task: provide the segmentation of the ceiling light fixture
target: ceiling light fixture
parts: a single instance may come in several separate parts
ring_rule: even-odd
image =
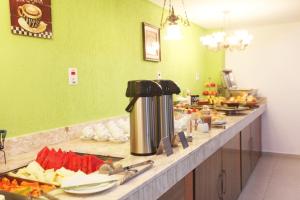
[[[228,18],[229,12],[230,11],[224,11],[224,19],[223,30],[219,32],[215,32],[209,35],[204,36],[200,38],[201,43],[206,47],[211,50],[216,51],[229,49],[230,50],[245,50],[247,46],[249,46],[253,38],[254,37],[247,32],[249,31],[243,30],[234,31],[230,32],[226,32],[227,16]]]
[[[164,16],[164,14],[166,6],[167,0],[164,0],[164,3],[162,13],[160,26],[162,30],[166,25],[166,34],[165,39],[170,40],[178,40],[182,39],[182,35],[180,26],[179,22],[181,22],[182,25],[186,26],[190,26],[190,24],[185,7],[184,2],[184,0],[181,0],[182,5],[185,13],[185,17],[184,18],[180,16],[175,14],[174,5],[173,7],[172,0],[169,0],[169,6],[168,15],[165,19]]]

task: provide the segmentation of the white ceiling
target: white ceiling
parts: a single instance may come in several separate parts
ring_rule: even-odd
[[[268,24],[284,23],[300,21],[300,0],[184,0],[185,6],[189,16],[190,20],[198,24],[203,27],[208,28],[219,28],[223,26],[224,11],[229,11],[229,26],[233,28],[245,26],[267,25]],[[183,15],[181,0],[172,0],[176,11],[181,15]],[[164,0],[149,0],[161,6],[162,7]]]

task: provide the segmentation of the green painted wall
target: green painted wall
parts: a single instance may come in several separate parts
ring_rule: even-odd
[[[52,10],[54,39],[48,40],[12,35],[10,31],[9,6],[8,0],[0,4],[0,114],[0,128],[8,129],[10,137],[47,129],[59,127],[126,113],[124,109],[128,101],[125,95],[127,81],[134,79],[154,79],[157,71],[161,71],[163,77],[177,81],[183,90],[188,88],[196,92],[200,91],[204,81],[211,73],[215,74],[223,60],[222,55],[207,56],[207,51],[199,44],[199,36],[205,34],[205,30],[195,25],[184,29],[184,39],[180,41],[162,41],[162,62],[158,63],[144,62],[142,56],[142,42],[141,22],[145,21],[158,26],[160,21],[161,9],[155,5],[145,0],[75,0],[52,0]],[[79,71],[79,86],[68,86],[68,67],[77,67]],[[200,82],[195,80],[195,72],[200,72],[201,78]]]

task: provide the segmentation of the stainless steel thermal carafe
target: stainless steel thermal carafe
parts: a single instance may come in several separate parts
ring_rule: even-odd
[[[156,97],[156,100],[158,112],[158,133],[159,131],[158,137],[158,141],[165,137],[169,137],[169,138],[171,142],[174,135],[174,124],[173,103],[173,94],[178,94],[181,92],[179,87],[173,81],[169,80],[157,80],[154,82],[156,82],[161,86],[162,90],[162,95]]]
[[[157,115],[157,110],[155,104],[155,97],[140,97],[136,102],[134,107],[130,114],[130,127],[131,133],[130,137],[131,143],[131,154],[139,154],[143,155],[152,154],[156,152],[157,143],[157,137],[158,132],[157,129],[158,127],[157,122],[155,119]]]
[[[155,154],[158,146],[158,139],[159,135],[158,128],[158,122],[157,120],[158,116],[158,112],[156,100],[156,96],[160,96],[162,92],[160,85],[153,81],[143,80],[139,81],[129,81],[126,93],[126,97],[130,97],[130,102],[126,109],[127,112],[130,112],[130,149],[132,155],[142,155],[142,156]]]

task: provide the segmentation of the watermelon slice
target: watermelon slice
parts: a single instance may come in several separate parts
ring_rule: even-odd
[[[53,149],[50,150],[48,147],[44,147],[38,154],[36,160],[45,170],[49,169],[53,169],[55,170],[59,169],[63,167],[70,170],[75,171],[75,172],[79,170],[83,171],[85,173],[89,174],[98,170],[103,163],[104,165],[104,161],[100,159],[93,155],[79,155],[71,151],[67,152],[63,151],[60,149],[57,151]]]
[[[41,166],[42,163],[45,159],[49,152],[50,151],[48,147],[44,147],[38,154],[36,160]]]

